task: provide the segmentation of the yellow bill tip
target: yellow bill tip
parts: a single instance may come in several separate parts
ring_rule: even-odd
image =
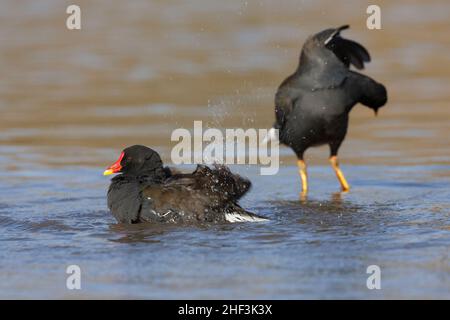
[[[105,176],[110,175],[114,173],[113,170],[109,169],[108,169],[104,171],[103,174]]]

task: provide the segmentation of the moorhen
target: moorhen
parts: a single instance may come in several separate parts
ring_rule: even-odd
[[[179,173],[165,166],[157,152],[147,147],[139,145],[134,145],[123,150],[118,160],[105,171],[104,175],[120,173],[112,179],[108,192],[108,207],[118,222],[129,224],[144,222],[164,223],[227,222],[262,221],[267,220],[240,207],[237,202],[249,189],[251,185],[250,181],[230,171],[226,166],[216,165],[212,168],[199,164],[194,172],[187,174]]]
[[[304,152],[310,147],[328,144],[330,148],[330,161],[343,191],[348,191],[350,187],[339,167],[337,158],[338,150],[346,135],[349,119],[349,113],[355,104],[360,103],[374,110],[376,115],[379,108],[387,102],[387,91],[383,85],[364,75],[350,70],[350,64],[359,69],[364,69],[364,62],[370,62],[369,52],[359,43],[341,37],[339,32],[350,27],[346,25],[335,29],[327,29],[309,37],[302,48],[299,64],[296,71],[282,82],[275,96],[275,113],[276,121],[266,140],[276,140],[276,129],[278,129],[280,142],[292,148],[298,158],[297,162],[302,184],[302,195],[306,195],[308,188],[306,166],[304,159]]]

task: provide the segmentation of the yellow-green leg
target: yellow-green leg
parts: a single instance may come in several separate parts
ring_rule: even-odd
[[[303,161],[305,160],[298,160],[297,163],[301,180],[302,186],[301,191],[302,189],[301,196],[306,196],[306,195],[308,191],[308,185],[307,176],[306,163]]]
[[[337,156],[331,156],[330,159],[331,166],[332,166],[340,183],[342,191],[346,192],[350,190],[350,187],[343,173],[339,167]]]

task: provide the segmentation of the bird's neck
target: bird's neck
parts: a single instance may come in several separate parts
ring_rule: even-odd
[[[296,72],[297,74],[302,75],[308,75],[312,76],[316,75],[320,75],[326,72],[328,63],[327,58],[322,52],[317,52],[309,50],[310,51],[304,51],[304,49],[301,53],[298,66]]]
[[[326,49],[321,51],[319,48],[314,50],[302,51],[299,61],[298,67],[295,73],[296,77],[303,85],[311,88],[312,89],[318,89],[334,87],[340,85],[345,78],[346,70],[345,66],[339,61],[336,58],[331,52]]]

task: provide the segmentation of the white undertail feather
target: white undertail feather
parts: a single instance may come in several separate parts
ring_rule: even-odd
[[[264,145],[268,143],[270,141],[278,141],[278,130],[274,128],[271,128],[268,132],[267,134],[263,140],[261,144]]]
[[[269,220],[255,215],[252,215],[244,213],[232,212],[234,213],[226,213],[225,216],[225,220],[228,222],[234,223],[239,222],[260,222],[267,221]]]
[[[324,41],[324,45],[326,45],[337,35],[343,30],[348,29],[349,27],[349,25],[345,25],[343,26],[342,26],[338,28]]]

